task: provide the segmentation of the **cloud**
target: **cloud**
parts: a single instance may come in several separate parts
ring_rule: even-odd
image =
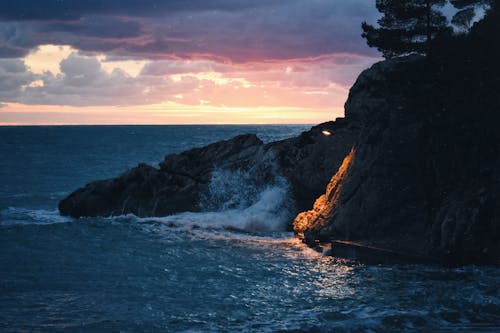
[[[336,53],[351,53],[374,56],[375,52],[367,47],[360,36],[360,22],[364,20],[373,21],[377,14],[372,0],[356,0],[350,1],[334,0],[282,1],[274,0],[194,1],[110,0],[106,1],[90,0],[86,1],[74,0],[22,0],[14,2],[4,1],[0,6],[0,57],[22,57],[38,45],[51,44],[68,45],[81,51],[105,53],[111,56],[136,57],[151,59],[209,59],[221,62],[242,62],[304,58]]]
[[[63,22],[65,21],[49,22],[51,23],[41,25],[42,32],[47,33],[57,33],[55,32],[65,33],[69,35],[75,35],[87,37],[94,37],[104,39],[119,39],[139,37],[142,36],[142,29],[140,24],[136,21],[128,19],[104,16],[87,16],[81,18],[77,21]]]
[[[110,74],[104,71],[97,59],[84,57],[72,53],[68,58],[64,59],[60,64],[61,74],[55,75],[50,72],[45,72],[41,74],[36,74],[30,71],[20,59],[6,59],[0,60],[0,100],[4,102],[31,104],[67,105],[115,105],[120,94],[134,95],[136,90],[141,91],[142,87],[133,84],[128,76],[121,71],[117,70]]]
[[[226,71],[230,66],[221,65],[212,61],[206,60],[190,61],[168,60],[161,60],[148,63],[144,66],[141,72],[142,75],[147,75],[158,76],[179,74],[218,71],[216,72]]]
[[[367,47],[361,37],[360,21],[375,21],[378,15],[372,0],[212,0],[170,0],[166,1],[150,0],[19,0],[0,2],[0,103],[12,105],[37,105],[78,107],[145,106],[164,104],[193,108],[212,107],[219,110],[231,108],[246,108],[254,110],[276,110],[282,108],[301,108],[305,110],[341,110],[349,87],[361,70],[377,60],[377,52]]]
[[[180,0],[170,0],[166,1],[150,0],[84,0],[16,0],[18,1],[2,2],[0,5],[0,18],[11,20],[74,20],[86,15],[95,14],[127,16],[153,17],[169,13],[182,11],[189,12],[194,12],[212,10],[235,11],[251,8],[273,6],[271,5],[280,4],[281,0],[269,0],[265,1],[259,0],[234,0],[230,1],[220,0],[192,0],[188,1]],[[295,0],[290,0],[289,3],[298,2]]]
[[[34,81],[36,76],[32,73],[28,71],[22,60],[16,59],[0,59],[0,96],[5,97],[0,99],[5,101],[10,100],[20,91],[22,87]]]
[[[137,76],[132,76],[119,68],[105,70],[104,65],[108,65],[105,58],[85,55],[74,52],[60,62],[58,74],[48,71],[34,73],[21,60],[13,59],[0,60],[0,102],[43,105],[97,106],[108,105],[144,105],[168,102],[196,106],[202,104],[217,107],[316,107],[341,106],[347,93],[348,86],[352,83],[357,73],[372,62],[373,58],[345,55],[309,60],[299,60],[265,63],[221,64],[210,60],[183,61],[166,60],[146,63]],[[356,60],[346,61],[353,56]],[[339,59],[346,63],[339,64]]]

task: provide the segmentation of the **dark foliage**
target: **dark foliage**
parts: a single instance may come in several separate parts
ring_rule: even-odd
[[[451,4],[459,10],[452,19],[452,24],[459,28],[463,32],[467,32],[470,30],[472,21],[476,15],[477,8],[482,7],[487,7],[491,8],[494,4],[495,0],[450,0]]]
[[[375,47],[383,53],[384,57],[389,58],[414,53],[427,54],[431,48],[434,40],[441,35],[449,33],[450,29],[447,25],[446,17],[438,10],[447,2],[444,0],[414,0],[410,1],[390,0],[376,0],[377,9],[383,14],[382,18],[378,20],[379,27],[377,28],[365,22],[362,23],[363,34],[361,35],[366,39],[369,46]]]

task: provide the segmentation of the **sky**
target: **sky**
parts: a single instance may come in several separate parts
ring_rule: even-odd
[[[263,124],[302,123],[313,124],[343,116],[343,108],[349,89],[361,71],[380,59],[380,54],[367,46],[361,35],[361,21],[375,23],[378,16],[374,0],[83,0],[17,0],[0,2],[0,125],[83,124]]]

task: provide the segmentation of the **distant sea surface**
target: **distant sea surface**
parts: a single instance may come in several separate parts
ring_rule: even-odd
[[[75,219],[59,216],[57,202],[77,188],[93,180],[114,177],[142,161],[156,166],[166,155],[246,133],[256,133],[265,143],[294,136],[311,127],[306,125],[288,126],[80,126],[0,127],[0,332],[358,332],[416,331],[500,332],[500,269],[492,267],[443,268],[430,266],[367,266],[344,263],[311,250],[284,231],[284,219],[279,208],[286,199],[286,184],[251,190],[252,195],[246,195],[244,175],[219,173],[211,186],[214,196],[230,198],[231,204],[200,213],[185,213],[163,218],[139,218],[132,216]]]

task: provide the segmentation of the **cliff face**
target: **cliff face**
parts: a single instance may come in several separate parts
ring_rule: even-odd
[[[498,124],[494,102],[487,103],[491,108],[471,115],[471,110],[450,109],[451,101],[462,98],[453,90],[446,94],[436,89],[433,72],[428,69],[429,61],[416,56],[378,63],[362,73],[351,90],[346,106],[346,122],[355,121],[363,125],[353,148],[326,188],[326,193],[317,200],[312,210],[298,215],[294,223],[294,229],[308,244],[333,239],[350,240],[420,255],[432,256],[445,262],[464,263],[495,263],[500,259],[500,168],[498,136],[485,119]]]
[[[295,219],[293,226],[294,232],[300,237],[304,237],[304,233],[310,234],[310,230],[315,230],[320,234],[324,234],[327,238],[331,231],[327,228],[329,227],[328,222],[335,210],[338,208],[340,196],[343,190],[343,186],[348,178],[350,169],[352,168],[355,157],[355,147],[350,152],[345,158],[338,170],[330,181],[326,188],[326,193],[320,196],[314,203],[312,210],[300,213]]]

